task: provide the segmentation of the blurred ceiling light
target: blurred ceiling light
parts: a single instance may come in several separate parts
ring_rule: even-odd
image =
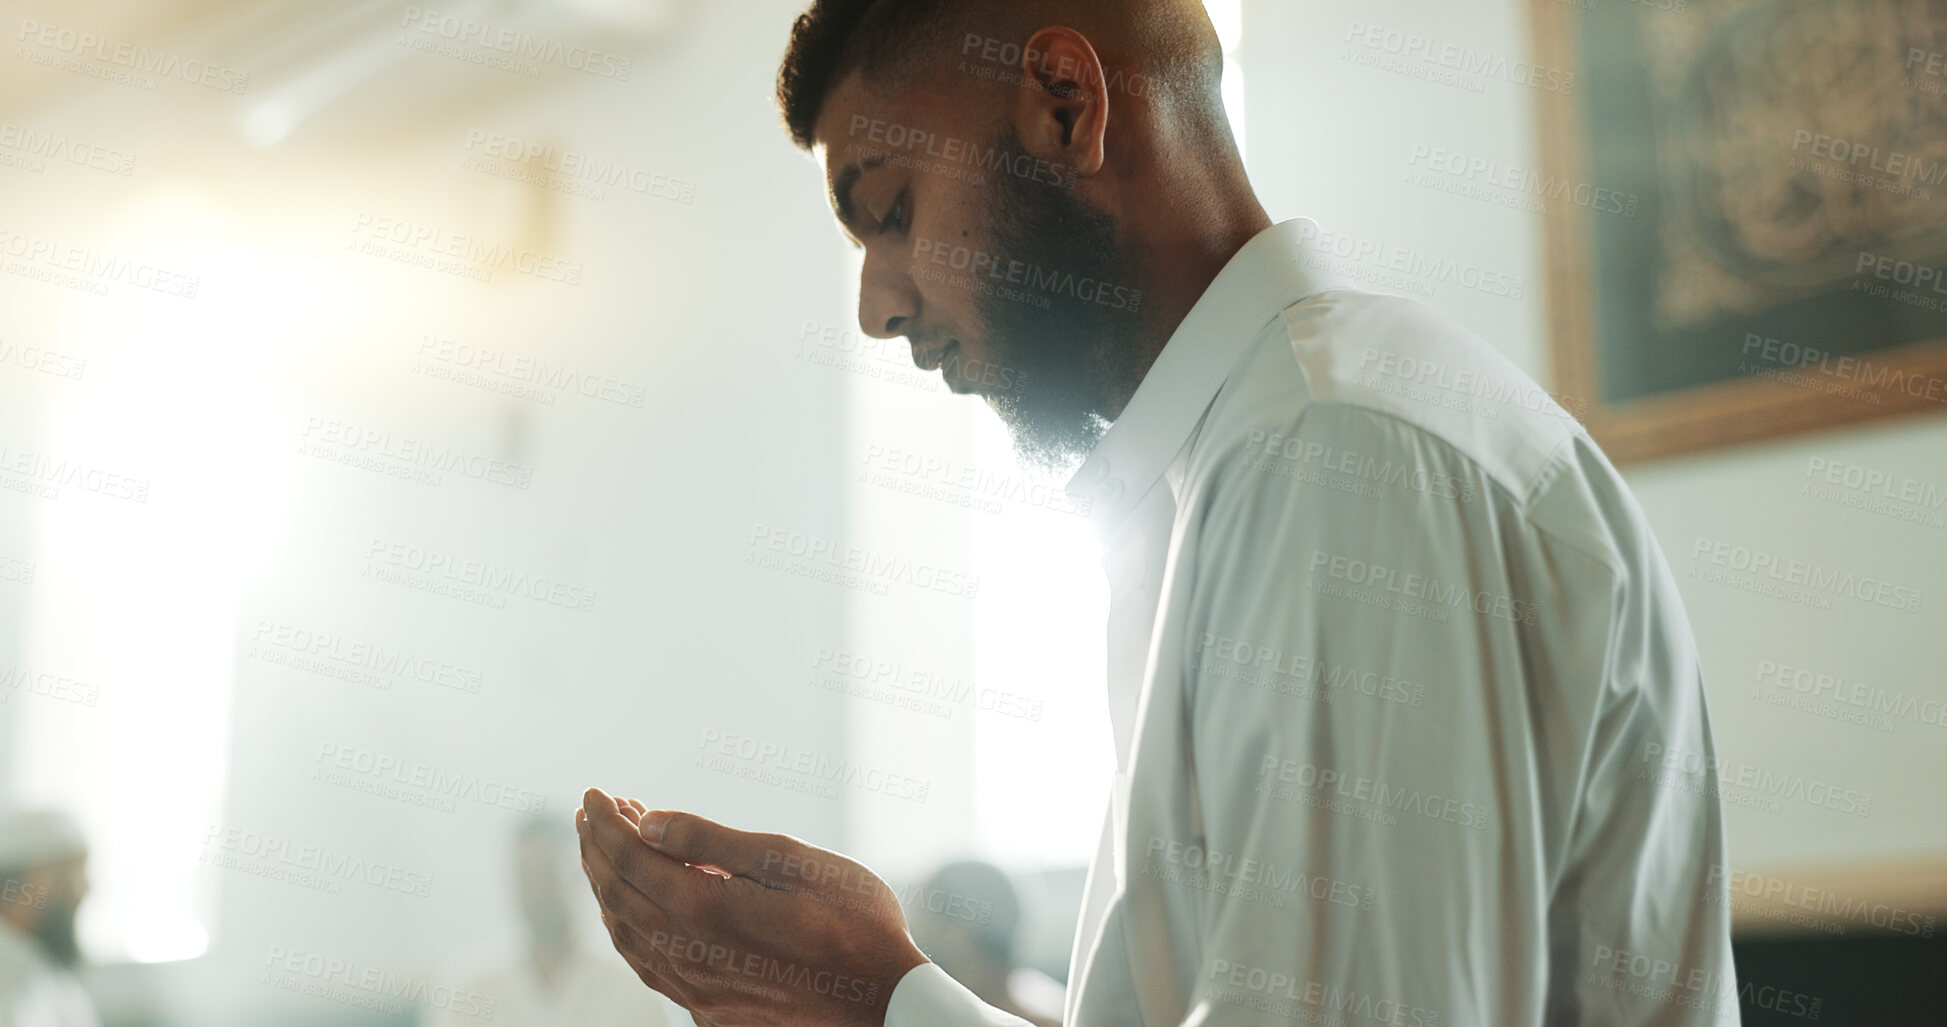
[[[416,52],[399,44],[399,15],[387,5],[371,5],[341,13],[330,28],[342,30],[350,22],[349,40],[328,46],[314,42],[328,30],[316,27],[294,47],[284,40],[280,51],[265,55],[272,67],[257,75],[274,83],[261,91],[261,99],[245,107],[240,130],[250,144],[264,149],[281,143],[305,122]],[[487,21],[489,13],[504,17],[509,12],[491,10],[511,6],[501,0],[459,0],[440,12],[467,21]]]
[[[379,3],[332,9],[327,21],[294,33],[295,44],[287,37],[250,64],[260,68],[255,77],[270,84],[260,91],[261,98],[245,108],[239,129],[251,145],[265,149],[283,142],[302,125],[420,52],[401,43],[401,16],[396,5]],[[542,44],[586,45],[597,39],[593,49],[638,50],[675,30],[695,0],[452,0],[426,12],[440,20],[523,34]]]
[[[587,19],[600,25],[634,33],[643,38],[659,36],[673,27],[679,18],[693,6],[690,0],[552,0],[561,6],[579,11]]]

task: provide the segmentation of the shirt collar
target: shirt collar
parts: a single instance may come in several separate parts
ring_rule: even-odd
[[[1068,483],[1066,492],[1084,509],[1100,538],[1109,539],[1162,478],[1167,467],[1183,448],[1227,378],[1241,350],[1281,311],[1330,285],[1325,277],[1306,267],[1305,244],[1317,237],[1318,226],[1309,219],[1293,219],[1263,230],[1235,253],[1171,336],[1124,409]]]

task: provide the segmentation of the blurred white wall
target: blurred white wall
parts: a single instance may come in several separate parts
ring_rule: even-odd
[[[1819,435],[1625,469],[1679,583],[1697,635],[1720,757],[1778,775],[1789,774],[1873,797],[1866,816],[1787,799],[1778,811],[1727,803],[1732,861],[1739,869],[1776,874],[1940,856],[1947,848],[1947,823],[1938,818],[1940,781],[1947,778],[1947,726],[1903,717],[1890,732],[1776,706],[1754,697],[1761,666],[1805,669],[1926,701],[1947,701],[1947,594],[1947,536],[1939,529],[1842,507],[1800,494],[1814,459],[1913,477],[1947,490],[1947,422],[1935,419]],[[1312,216],[1325,230],[1475,264],[1526,286],[1523,299],[1424,281],[1389,290],[1419,295],[1467,325],[1546,384],[1548,378],[1541,215],[1435,191],[1407,182],[1416,147],[1441,148],[1521,167],[1539,167],[1532,90],[1488,77],[1479,91],[1364,65],[1363,31],[1374,25],[1514,62],[1529,58],[1528,0],[1435,4],[1412,0],[1246,0],[1243,60],[1249,97],[1248,166],[1272,217]],[[1691,578],[1698,538],[1725,541],[1860,575],[1891,580],[1929,592],[1918,616],[1843,600],[1821,611]],[[1641,18],[1681,17],[1645,4]],[[1780,694],[1775,676],[1761,691]]]
[[[510,838],[525,818],[568,820],[588,784],[839,847],[851,809],[899,799],[751,780],[750,741],[827,763],[848,757],[846,701],[809,683],[816,654],[847,642],[846,592],[750,561],[771,537],[850,540],[843,482],[854,462],[844,403],[858,376],[819,362],[820,326],[852,327],[851,282],[815,169],[779,132],[769,88],[796,3],[701,4],[669,38],[636,45],[626,82],[544,64],[534,78],[399,45],[412,31],[388,23],[377,71],[267,149],[246,141],[252,111],[303,75],[272,75],[290,55],[263,57],[242,96],[163,77],[153,91],[24,61],[7,69],[25,88],[3,120],[135,155],[131,174],[0,166],[7,232],[146,259],[199,280],[193,300],[116,282],[107,296],[10,274],[0,277],[0,337],[86,358],[82,380],[0,367],[0,445],[97,464],[151,484],[143,503],[68,486],[54,498],[0,493],[0,559],[43,554],[35,581],[0,583],[0,663],[52,667],[97,689],[94,704],[20,692],[1,708],[6,792],[76,807],[101,836],[93,934],[138,949],[108,914],[144,908],[128,879],[148,856],[187,869],[212,946],[202,958],[122,975],[119,988],[159,999],[174,1023],[359,1022],[371,1013],[265,980],[275,953],[303,952],[434,984],[446,955],[511,927]],[[255,60],[269,41],[358,56],[356,42],[225,16],[142,42],[215,64]],[[399,566],[431,553],[562,583],[554,602],[506,592],[481,601],[426,590],[442,577]],[[270,843],[396,869],[391,883],[271,879]],[[515,179],[566,159],[646,171],[599,189],[534,187]],[[6,25],[32,20],[113,35],[112,8],[8,3]],[[434,683],[356,665],[377,651],[443,670]],[[519,359],[567,367],[589,386],[533,383]],[[194,945],[174,919],[149,935],[150,956]],[[461,454],[426,481],[411,466],[427,445]],[[485,282],[427,267],[445,246]],[[525,163],[507,138],[552,148]],[[223,782],[205,802],[183,784]]]

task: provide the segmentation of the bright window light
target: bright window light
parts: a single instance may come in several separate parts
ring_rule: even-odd
[[[1222,100],[1241,156],[1247,155],[1244,77],[1238,58],[1243,32],[1242,0],[1204,0],[1206,10],[1219,37],[1226,58],[1221,87]]]
[[[65,809],[80,820],[89,836],[92,895],[82,909],[82,937],[92,957],[107,961],[158,962],[197,957],[207,949],[216,913],[216,881],[198,859],[209,828],[221,822],[230,747],[230,700],[238,605],[244,582],[265,546],[280,488],[271,402],[255,384],[269,379],[263,327],[289,287],[226,231],[222,209],[195,196],[152,195],[123,219],[113,250],[154,255],[159,262],[201,277],[202,302],[169,308],[170,298],[130,297],[108,316],[60,326],[104,367],[90,388],[45,409],[36,439],[49,453],[142,483],[144,497],[66,490],[41,510],[32,541],[40,576],[22,628],[25,663],[86,682],[98,689],[96,704],[21,703],[12,771],[22,801]]]
[[[1220,39],[1223,49],[1227,54],[1236,50],[1242,40],[1242,0],[1204,0],[1204,5]]]
[[[1115,760],[1107,709],[1104,665],[1107,606],[1095,537],[1086,520],[1078,514],[1008,505],[1001,514],[977,518],[973,543],[975,566],[984,586],[974,605],[975,685],[982,689],[993,688],[1044,700],[1040,720],[980,715],[974,721],[976,836],[987,858],[1017,870],[1086,865],[1095,853]],[[1007,429],[991,415],[978,420],[974,459],[980,466],[1011,467],[1013,459]]]
[[[1084,519],[1070,514],[1008,508],[1002,515],[976,518],[974,544],[976,572],[985,584],[975,607],[975,684],[1046,698],[1044,719],[1035,723],[986,716],[975,721],[976,835],[987,857],[1017,870],[1086,865],[1095,853],[1115,760],[1107,709],[1104,652],[1107,599],[1094,535]],[[1242,36],[1241,0],[1205,0],[1227,54],[1222,97],[1241,151],[1244,147],[1244,78],[1234,53]],[[1006,428],[994,417],[981,417],[974,445],[978,465],[1008,467],[1013,460]]]
[[[1247,150],[1244,81],[1242,69],[1234,57],[1227,57],[1221,85],[1223,102],[1238,148],[1240,157],[1247,157]]]

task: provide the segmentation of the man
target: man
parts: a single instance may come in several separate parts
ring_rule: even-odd
[[[86,868],[87,844],[73,819],[54,811],[23,811],[0,817],[0,1027],[100,1027],[94,1005],[73,974],[81,959],[76,930],[77,909],[89,890]]]
[[[577,940],[569,892],[570,852],[558,823],[530,821],[521,828],[515,839],[513,880],[522,924],[522,936],[512,952],[496,952],[487,966],[453,976],[466,982],[463,990],[490,997],[495,1001],[493,1023],[506,1027],[663,1027],[667,1023],[659,1002],[606,954],[590,952]],[[479,1017],[444,1007],[428,1013],[427,1027],[460,1027],[479,1023]]]
[[[1252,194],[1217,98],[1222,56],[1194,0],[821,0],[797,23],[779,85],[787,126],[823,163],[840,223],[864,252],[859,321],[873,335],[911,339],[915,360],[996,409],[1031,460],[1087,454],[1069,489],[1092,510],[1111,590],[1108,674],[1119,769],[1076,940],[1065,1021],[1074,1024],[1702,1025],[1738,1023],[1721,866],[1726,858],[1711,739],[1692,640],[1669,570],[1627,488],[1577,423],[1490,346],[1420,304],[1333,287],[1308,269],[1309,221],[1273,225]],[[912,944],[885,886],[861,865],[786,837],[750,834],[591,790],[579,815],[585,863],[613,940],[642,978],[710,1023],[1019,1024],[957,985]]]

